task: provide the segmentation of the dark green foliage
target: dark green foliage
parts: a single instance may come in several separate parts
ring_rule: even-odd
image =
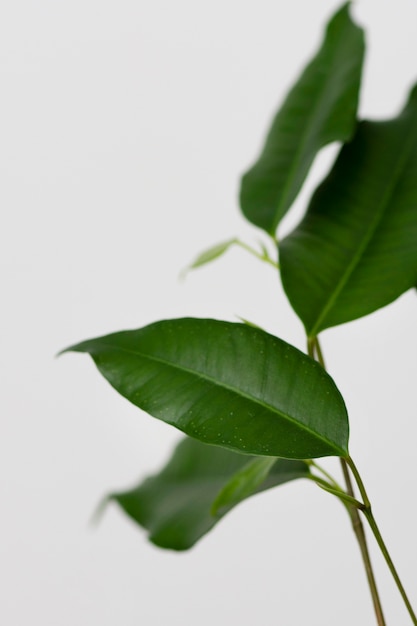
[[[253,167],[243,176],[241,188],[240,200],[243,213],[251,222],[273,235],[280,221],[288,210],[299,192],[314,159],[320,149],[331,142],[348,140],[354,132],[364,50],[363,31],[352,22],[349,16],[349,5],[345,4],[335,15],[329,23],[324,41],[318,53],[306,68],[288,95],[273,122],[260,157]]]
[[[137,330],[116,333],[80,343],[67,350],[89,353],[103,376],[125,399],[189,436],[178,445],[166,467],[131,490],[109,496],[138,524],[148,531],[150,540],[159,546],[181,551],[191,547],[238,503],[255,494],[301,477],[310,478],[342,501],[349,513],[364,561],[379,626],[384,622],[359,511],[366,517],[415,625],[416,618],[374,519],[365,486],[348,451],[349,428],[346,407],[336,385],[321,365],[289,344],[255,326],[205,319],[178,319],[158,322]],[[356,115],[364,49],[363,31],[351,21],[347,3],[330,20],[322,47],[295,84],[275,118],[258,161],[243,177],[240,196],[243,215],[277,241],[276,229],[296,197],[320,148],[337,140],[343,144],[332,170],[315,192],[302,222],[279,244],[280,266],[284,288],[291,304],[306,328],[309,354],[322,361],[318,334],[324,329],[362,317],[386,305],[417,284],[417,86],[412,91],[406,107],[398,117],[384,122],[358,121]],[[223,255],[232,245],[238,245],[275,268],[280,268],[262,243],[260,252],[235,237],[204,251],[190,267],[199,267]],[[347,490],[312,458],[340,456]],[[359,492],[354,494],[350,479],[354,478]]]
[[[237,503],[251,495],[295,479],[308,476],[310,470],[305,462],[280,459],[261,459],[240,454],[215,446],[206,445],[188,437],[180,443],[175,450],[171,459],[158,475],[148,478],[137,487],[125,492],[112,494],[108,499],[116,501],[133,520],[148,531],[150,540],[158,546],[176,550],[187,550],[206,533]],[[254,480],[248,469],[254,465],[266,461],[270,464],[263,475],[258,474],[258,480]],[[221,510],[213,511],[213,505],[220,494],[222,494]],[[241,486],[239,496],[233,486],[236,482]],[[226,489],[231,497],[227,498],[224,493]]]
[[[250,454],[300,459],[333,455],[348,456],[348,418],[343,400],[330,376],[313,360],[285,342],[261,330],[242,324],[196,319],[163,320],[139,330],[121,332],[84,342],[68,349],[90,354],[103,375],[117,391],[143,410],[199,440]]]
[[[314,336],[326,328],[364,316],[388,304],[416,284],[417,274],[417,88],[413,88],[405,109],[397,118],[384,122],[361,122],[352,142],[344,146],[331,172],[315,193],[304,220],[280,245],[280,256],[283,285],[293,307],[302,320],[309,335]]]

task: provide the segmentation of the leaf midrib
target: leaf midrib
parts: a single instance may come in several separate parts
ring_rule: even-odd
[[[123,352],[155,362],[160,363],[169,368],[177,369],[191,375],[202,379],[208,382],[213,383],[217,386],[225,389],[233,393],[239,397],[242,397],[263,408],[269,410],[273,413],[311,435],[329,445],[335,450],[342,453],[341,457],[346,455],[346,451],[330,440],[313,430],[303,423],[296,420],[286,413],[259,399],[217,380],[208,375],[186,367],[182,365],[175,364],[162,358],[148,355],[141,352],[123,347],[115,346],[111,344],[101,343],[99,347],[106,347],[116,351]]]
[[[330,295],[308,336],[315,337],[320,330],[320,326],[324,319],[335,303],[342,290],[352,275],[372,238],[385,216],[388,204],[398,184],[403,168],[405,161],[408,160],[409,156],[415,141],[415,128],[413,133],[409,133],[403,155],[398,162],[391,183],[384,194],[380,204],[380,210],[370,224],[368,229],[363,238],[362,243],[357,250],[357,254],[354,254],[344,273],[334,289]]]
[[[331,70],[335,64],[335,60],[339,57],[341,49],[343,49],[345,43],[343,39],[332,57],[329,70],[323,78],[314,106],[310,108],[307,117],[308,122],[304,127],[293,161],[288,177],[281,196],[281,200],[278,205],[275,214],[271,234],[274,234],[282,217],[282,208],[285,204],[294,180],[296,171],[300,162],[300,156],[304,151],[306,143],[306,137],[310,134],[311,126],[311,120],[315,118],[324,94],[332,83],[332,78],[333,74]],[[318,153],[324,146],[337,140],[336,139],[330,140],[324,143],[322,138],[323,128],[321,128],[319,135],[319,146],[314,152],[310,160],[310,165],[314,160]],[[345,139],[345,136],[339,139]]]

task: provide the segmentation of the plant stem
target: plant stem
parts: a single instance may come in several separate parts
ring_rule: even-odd
[[[268,263],[276,269],[280,269],[278,263],[273,260],[269,255],[264,253],[262,254],[244,242],[238,239],[235,239],[234,243],[254,256],[262,261]]]
[[[330,493],[338,498],[346,507],[349,511],[349,507],[354,507],[358,509],[364,509],[364,504],[358,501],[356,498],[352,497],[346,492],[342,489],[335,488],[332,483],[330,483],[324,479],[313,474],[307,477],[324,490]]]
[[[326,369],[325,363],[322,352],[318,337],[315,337],[315,350],[317,355],[317,359],[320,364],[322,365],[323,369]]]
[[[312,467],[313,467],[329,480],[335,488],[341,491],[343,491],[343,489],[340,484],[336,481],[332,475],[319,464],[314,460],[307,460],[309,461],[305,461]]]
[[[386,626],[379,594],[377,587],[369,552],[364,528],[357,507],[352,505],[347,507],[351,520],[353,530],[359,546],[367,578],[378,626]],[[321,348],[318,337],[309,337],[307,341],[308,353],[312,358],[316,358],[320,365],[325,369],[325,364]],[[349,496],[354,499],[355,496],[346,460],[340,459],[343,473],[346,485],[346,490]],[[367,506],[367,502],[364,498],[365,509]]]
[[[367,520],[386,562],[405,604],[413,624],[417,626],[417,618],[406,593],[385,543],[383,539],[372,512],[371,505],[362,480],[360,475],[351,457],[347,457],[346,462],[350,468],[355,478],[365,505],[363,512]]]
[[[378,625],[383,626],[385,623],[380,599],[377,587],[369,552],[364,528],[357,508],[351,507],[350,512],[352,526],[359,545],[370,589]],[[350,496],[354,497],[354,492],[346,460],[340,459],[343,473],[345,480],[347,492]],[[368,505],[364,498],[365,510]],[[361,490],[362,498],[363,495]]]
[[[307,352],[310,357],[314,359],[315,359],[315,338],[307,337]]]

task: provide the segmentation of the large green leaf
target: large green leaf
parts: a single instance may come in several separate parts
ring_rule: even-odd
[[[239,502],[253,494],[298,478],[309,476],[309,468],[305,462],[282,459],[264,458],[253,458],[215,446],[210,446],[188,438],[178,445],[166,467],[157,475],[148,478],[137,487],[125,492],[112,494],[108,499],[116,501],[133,520],[149,532],[149,539],[158,546],[176,550],[184,550],[190,548],[222,518],[224,514]],[[238,480],[235,475],[239,475],[240,494],[238,498],[235,489],[233,498],[223,496],[221,502],[221,513],[212,513],[213,503],[225,487]],[[256,481],[251,474],[246,481],[242,476],[247,465],[267,462],[270,466],[261,478],[259,471]]]
[[[352,142],[343,147],[332,171],[313,196],[308,212],[299,226],[281,243],[280,252],[283,285],[293,307],[303,322],[309,335],[313,336],[326,328],[364,316],[388,304],[417,283],[417,87],[415,87],[404,110],[397,118],[387,121],[361,123]]]
[[[201,319],[178,319],[158,322],[138,330],[117,333],[78,344],[69,350],[90,353],[100,371],[116,390],[140,408],[199,440],[250,454],[304,459],[330,455],[347,456],[348,420],[344,402],[332,379],[317,363],[293,347],[261,330],[241,324]]]
[[[306,68],[288,95],[273,122],[260,157],[253,167],[243,176],[240,195],[241,208],[248,220],[273,235],[280,221],[290,207],[299,192],[317,152],[325,145],[335,141],[347,141],[354,132],[364,50],[364,40],[363,31],[351,21],[347,3],[334,16],[328,25],[324,41],[318,53]]]

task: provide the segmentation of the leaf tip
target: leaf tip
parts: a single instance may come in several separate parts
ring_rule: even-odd
[[[109,503],[113,499],[113,495],[107,495],[102,498],[94,510],[90,518],[89,523],[89,527],[97,527],[101,521],[103,517]]]

